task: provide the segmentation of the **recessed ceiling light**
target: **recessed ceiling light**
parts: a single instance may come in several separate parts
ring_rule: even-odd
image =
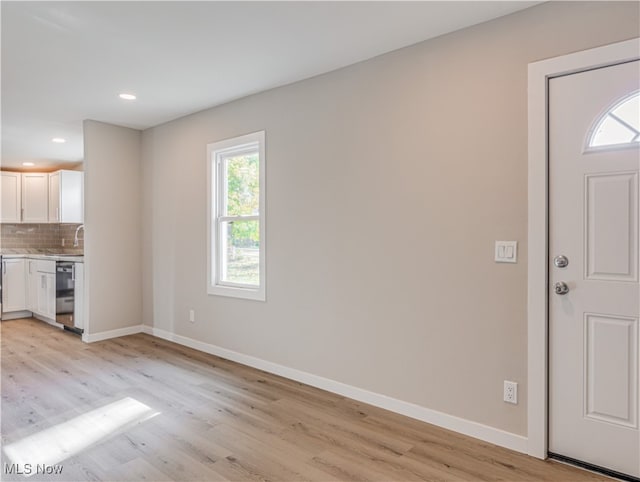
[[[57,138],[52,138],[51,141],[55,143],[65,143],[66,141],[67,140],[63,138],[59,138],[55,137]]]
[[[135,95],[127,93],[123,93],[119,94],[119,97],[124,100],[135,100],[137,97]]]
[[[31,167],[36,165],[32,162],[23,162],[22,165],[26,167]]]

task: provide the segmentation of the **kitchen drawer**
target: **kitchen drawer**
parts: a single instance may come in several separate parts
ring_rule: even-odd
[[[56,272],[56,262],[52,260],[44,260],[38,259],[36,262],[36,269],[38,272],[55,274]]]

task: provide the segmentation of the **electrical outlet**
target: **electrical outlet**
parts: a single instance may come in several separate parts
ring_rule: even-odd
[[[189,312],[189,321],[193,323],[195,322],[195,311],[192,309],[190,309]]]
[[[508,403],[517,404],[517,391],[518,383],[516,382],[504,380],[504,387],[503,400]]]

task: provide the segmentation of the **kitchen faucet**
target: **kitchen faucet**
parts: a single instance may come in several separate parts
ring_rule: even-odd
[[[84,231],[84,224],[80,224],[76,229],[74,238],[74,242],[73,246],[76,247],[80,246],[79,245],[79,241],[78,236],[80,229],[83,229]]]

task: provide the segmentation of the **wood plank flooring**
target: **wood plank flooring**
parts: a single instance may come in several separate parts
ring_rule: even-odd
[[[1,384],[2,480],[25,480],[5,452],[30,442],[41,444],[25,455],[23,462],[33,460],[31,480],[82,481],[88,480],[117,481],[221,480],[254,481],[541,481],[591,481],[608,479],[552,461],[542,461],[330,393],[143,334],[88,344],[82,343],[79,337],[32,319],[1,322]],[[37,460],[49,460],[49,466],[62,465],[62,474],[35,474]],[[91,423],[82,421],[91,415]],[[57,449],[63,456],[54,457]]]

